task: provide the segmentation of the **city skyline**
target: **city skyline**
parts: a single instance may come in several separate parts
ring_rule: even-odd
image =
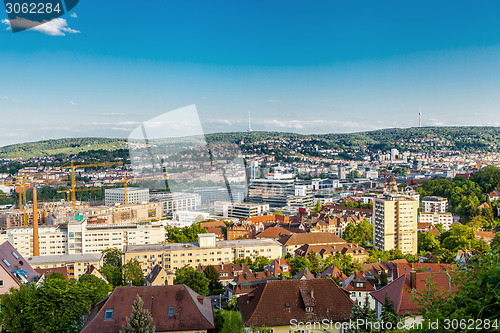
[[[322,1],[313,6],[296,1],[266,3],[259,1],[237,5],[228,1],[212,4],[193,1],[185,4],[155,4],[156,10],[134,7],[132,3],[116,8],[107,3],[96,9],[95,4],[82,2],[70,13],[33,31],[26,31],[14,34],[8,30],[5,11],[0,14],[2,47],[0,73],[4,83],[0,89],[0,146],[16,143],[66,137],[107,137],[126,138],[138,124],[171,110],[196,103],[204,132],[248,131],[248,111],[252,113],[252,131],[274,131],[304,133],[348,133],[386,128],[419,126],[419,105],[422,110],[422,126],[500,126],[499,102],[496,92],[500,86],[500,37],[495,34],[500,25],[495,16],[500,4],[491,2],[478,7],[465,1],[455,2],[402,4],[394,1],[378,4],[363,2],[352,4],[338,4]]]

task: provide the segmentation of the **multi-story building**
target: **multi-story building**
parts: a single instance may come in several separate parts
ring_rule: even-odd
[[[453,222],[453,217],[451,213],[432,213],[420,212],[418,215],[418,222],[421,223],[430,223],[435,226],[439,224],[441,224],[442,225],[444,230],[446,231],[450,229]]]
[[[14,227],[19,227],[24,225],[25,213],[26,215],[26,219],[27,225],[33,225],[33,210],[29,209],[25,211],[18,209],[11,209],[0,212],[0,228],[5,228],[3,229]],[[44,214],[42,210],[38,210],[38,219],[39,223],[44,223]]]
[[[264,239],[235,240],[229,241],[216,241],[216,234],[200,234],[198,237],[199,241],[195,243],[170,243],[143,245],[133,245],[125,246],[124,250],[123,259],[125,263],[135,258],[140,262],[144,272],[151,270],[156,264],[160,264],[165,268],[171,270],[175,270],[186,265],[197,267],[198,265],[221,264],[232,263],[235,259],[248,257],[255,258],[259,256],[263,256],[269,259],[280,258],[282,254],[281,249],[281,244],[274,240]]]
[[[88,268],[92,265],[99,270],[102,265],[102,253],[85,253],[83,254],[75,254],[53,255],[49,255],[37,256],[28,258],[28,262],[34,269],[46,269],[58,267],[67,267],[68,278],[72,278],[79,279],[79,277],[86,273]]]
[[[425,213],[444,213],[448,211],[448,200],[445,198],[434,196],[427,196],[423,198],[422,199],[422,212]]]
[[[312,185],[295,185],[295,180],[291,179],[251,179],[249,187],[248,201],[254,203],[264,203],[268,204],[272,207],[295,206],[309,206],[313,204]]]
[[[153,225],[149,224],[141,225],[91,225],[85,220],[78,222],[65,224],[54,226],[39,226],[39,241],[40,255],[57,255],[87,253],[99,253],[105,249],[113,247],[122,250],[126,245],[147,244],[153,244],[165,241],[166,237],[165,227],[158,225]],[[0,242],[9,241],[23,256],[28,257],[33,255],[33,227],[19,227],[5,230],[0,235]]]
[[[195,211],[201,207],[201,197],[199,194],[191,193],[173,192],[175,193],[166,192],[168,193],[150,193],[150,202],[161,202],[163,205],[163,212],[164,216],[169,217],[174,216],[175,212],[180,211]]]
[[[128,187],[126,193],[127,191],[127,198],[128,204],[140,204],[149,202],[149,189],[141,188]],[[114,189],[105,189],[105,205],[125,204],[125,188],[116,188]]]
[[[388,195],[383,198],[374,199],[373,214],[374,245],[379,249],[385,251],[393,249],[399,249],[405,254],[409,253],[413,254],[417,254],[417,215],[419,204],[418,200],[402,195]]]
[[[222,212],[223,217],[230,218],[238,218],[242,219],[254,217],[258,216],[262,216],[270,210],[269,204],[244,203],[238,202],[230,202],[227,201],[223,202],[216,202],[214,206],[216,208],[216,212]]]
[[[219,187],[215,186],[213,187],[199,187],[191,189],[190,188],[190,192],[200,195],[201,199],[201,206],[205,208],[211,208],[216,201],[230,201],[241,202],[245,200],[246,194],[246,188],[238,186],[231,186],[231,199],[228,189],[224,187]]]
[[[254,225],[249,223],[245,223],[241,224],[233,224],[227,228],[227,240],[246,239],[251,239],[255,238],[256,233]]]

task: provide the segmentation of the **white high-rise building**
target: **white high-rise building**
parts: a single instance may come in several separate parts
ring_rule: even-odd
[[[149,189],[129,187],[128,186],[127,191],[128,204],[140,204],[149,202]],[[125,204],[125,188],[116,188],[114,189],[105,189],[105,205],[111,206],[117,204]]]
[[[423,198],[422,199],[422,212],[427,213],[444,213],[448,211],[448,200],[445,198],[434,196],[428,196]]]

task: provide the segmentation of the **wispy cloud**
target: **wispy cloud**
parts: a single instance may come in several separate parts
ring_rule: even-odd
[[[73,101],[68,102],[72,105],[73,105],[77,104]]]
[[[207,123],[214,124],[231,125],[238,124],[241,122],[239,121],[234,121],[227,119],[209,119],[205,121]]]
[[[70,13],[70,17],[75,18],[77,18],[78,17],[76,13],[72,13],[71,15]]]
[[[67,23],[66,19],[61,18],[57,18],[48,22],[41,24],[35,25],[39,23],[22,18],[17,18],[11,21],[7,19],[0,20],[2,21],[0,22],[8,26],[7,30],[11,30],[11,26],[37,31],[41,33],[53,36],[65,36],[66,33],[73,34],[80,33],[80,31],[70,28]]]
[[[99,115],[106,116],[125,116],[125,113],[112,112],[108,112],[106,113],[102,113]]]
[[[277,103],[280,103],[281,101],[273,99],[269,99],[265,101],[268,103],[275,104]]]

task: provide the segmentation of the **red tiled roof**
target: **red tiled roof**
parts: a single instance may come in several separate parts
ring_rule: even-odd
[[[108,298],[100,302],[93,311],[81,332],[84,333],[92,333],[96,332],[105,333],[118,333],[126,322],[126,316],[130,317],[133,302],[137,294],[144,300],[144,308],[150,311],[153,318],[153,325],[155,325],[157,332],[170,331],[181,331],[186,330],[195,331],[213,329],[214,325],[213,311],[210,298],[201,296],[185,285],[173,285],[169,286],[117,287]],[[105,310],[113,310],[113,315],[112,319],[104,319]],[[174,314],[168,314],[169,307],[173,307]]]
[[[371,294],[376,300],[382,304],[385,304],[385,298],[386,292],[389,299],[393,301],[398,315],[418,314],[420,309],[418,302],[414,302],[412,295],[416,292],[411,290],[410,273],[406,273],[397,278],[393,282],[379,290],[371,293]],[[448,272],[425,272],[423,273],[415,273],[415,290],[420,292],[425,291],[428,287],[428,283],[435,283],[434,287],[436,290],[435,296],[436,296],[443,292],[449,292],[451,287],[452,292],[457,292],[457,286],[450,284],[450,277]]]
[[[353,302],[345,292],[331,279],[315,279],[311,280],[285,280],[269,281],[252,292],[239,298],[238,302],[245,326],[289,326],[291,320],[295,319],[299,322],[321,322],[325,320],[336,322],[349,320]],[[314,307],[311,313],[306,312],[306,305]]]
[[[321,278],[326,278],[329,276],[333,276],[340,282],[348,278],[342,271],[335,266],[333,265],[331,265],[321,273]]]
[[[358,271],[351,279],[349,283],[345,288],[346,290],[351,291],[375,291],[375,289],[371,283],[369,282],[361,271]],[[358,286],[359,283],[363,284],[361,285],[363,286]]]
[[[256,238],[279,238],[283,236],[287,236],[292,234],[293,232],[290,231],[282,227],[269,227],[260,233],[256,235]]]
[[[68,279],[68,275],[67,268],[65,265],[64,267],[44,268],[35,268],[34,270],[40,275],[44,274],[45,276],[49,275],[53,273],[59,273],[63,275],[65,279],[69,280]]]
[[[327,244],[346,243],[346,241],[339,237],[331,233],[325,233],[319,232],[317,233],[300,233],[294,234],[287,236],[282,237],[279,241],[282,244],[288,246],[308,244],[311,245],[323,244]]]
[[[412,271],[423,272],[423,271],[428,272],[435,272],[448,271],[456,269],[456,264],[429,263],[397,263],[397,273],[396,278],[404,274]]]

